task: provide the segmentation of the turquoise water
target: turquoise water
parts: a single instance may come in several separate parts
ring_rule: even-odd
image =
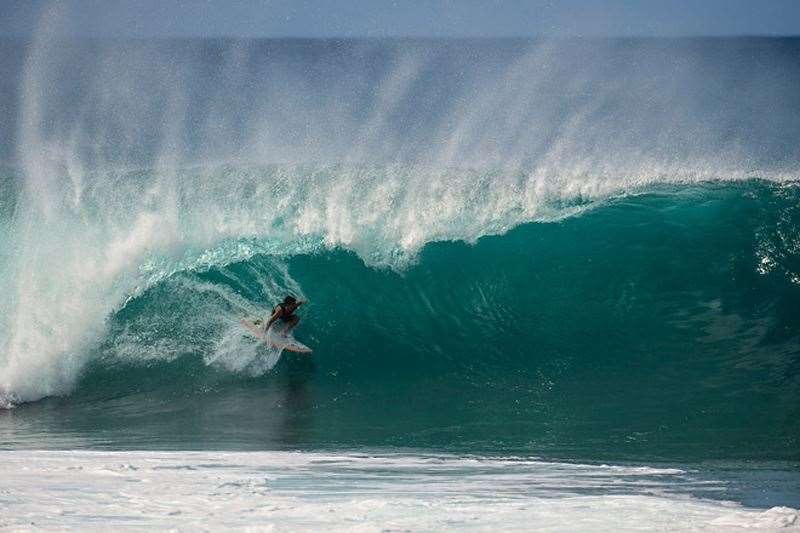
[[[772,529],[800,524],[800,144],[800,40],[791,38],[491,40],[59,40],[69,6],[54,3],[31,40],[0,39],[0,465],[0,527],[274,528],[278,530],[353,530],[531,529],[619,531],[644,529],[729,531],[733,527]],[[295,337],[315,350],[311,356],[279,352],[256,341],[239,321],[264,316],[288,293],[306,301]]]
[[[459,40],[281,40],[63,41],[41,31],[32,40],[0,40],[0,294],[0,447],[5,449],[288,450],[415,449],[461,454],[532,455],[577,461],[798,461],[800,430],[800,150],[800,71],[797,39]],[[288,292],[306,300],[296,338],[314,348],[312,357],[277,352],[257,343],[239,324],[241,318],[263,316]]]
[[[129,300],[113,314],[69,395],[26,405],[0,414],[0,441],[4,447],[160,449],[274,449],[429,448],[475,453],[531,454],[576,459],[696,461],[710,459],[798,460],[800,376],[800,257],[797,253],[800,218],[800,190],[796,185],[749,181],[656,188],[587,205],[582,213],[556,221],[523,224],[502,235],[484,237],[475,242],[428,243],[413,262],[399,269],[369,266],[350,251],[328,250],[278,257],[259,253],[221,266],[176,272]],[[264,287],[289,288],[288,279],[309,299],[295,336],[315,349],[312,357],[284,353],[273,368],[275,354],[251,340],[236,321],[273,305]]]

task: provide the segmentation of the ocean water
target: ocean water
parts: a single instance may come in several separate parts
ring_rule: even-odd
[[[54,38],[65,17],[55,9],[32,40],[0,42],[0,525],[9,528],[263,527],[280,530],[349,529],[673,530],[800,527],[800,102],[800,39],[476,40],[254,40],[79,41]],[[306,300],[295,336],[315,350],[311,356],[277,352],[255,341],[238,321],[264,315],[288,292]]]

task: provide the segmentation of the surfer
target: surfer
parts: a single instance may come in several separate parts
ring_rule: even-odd
[[[297,301],[293,296],[286,296],[283,301],[275,306],[269,319],[265,324],[263,319],[257,319],[253,321],[246,319],[239,321],[246,328],[260,341],[268,344],[273,349],[280,351],[286,351],[309,354],[312,352],[311,348],[293,338],[291,331],[299,323],[300,319],[294,312],[306,301]],[[274,334],[270,334],[270,328],[275,325]],[[275,324],[279,319],[282,323],[279,327]]]
[[[288,335],[291,331],[300,322],[300,317],[293,313],[305,302],[303,301],[298,301],[292,296],[286,296],[282,302],[274,307],[273,312],[264,329],[266,333],[275,321],[280,320],[287,324],[284,335]]]

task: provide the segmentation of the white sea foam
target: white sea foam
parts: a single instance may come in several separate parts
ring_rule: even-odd
[[[681,469],[571,464],[519,459],[466,458],[451,456],[339,454],[292,452],[50,452],[0,451],[3,470],[0,482],[0,528],[13,530],[44,529],[114,530],[151,528],[186,530],[252,529],[270,531],[380,531],[384,530],[563,531],[639,531],[644,530],[715,531],[799,529],[798,510],[786,507],[757,509],[710,497],[724,495],[724,484],[700,479]]]

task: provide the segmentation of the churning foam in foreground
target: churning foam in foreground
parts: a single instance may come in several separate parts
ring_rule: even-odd
[[[211,530],[249,528],[273,531],[345,530],[350,531],[402,530],[621,531],[648,529],[678,531],[795,530],[800,528],[798,510],[786,507],[758,509],[704,497],[723,490],[720,483],[698,480],[690,471],[668,468],[568,464],[516,459],[461,458],[450,456],[330,454],[293,452],[245,453],[160,452],[28,452],[0,451],[4,472],[0,485],[3,507],[0,528],[30,528],[95,530],[156,528],[203,529]]]

